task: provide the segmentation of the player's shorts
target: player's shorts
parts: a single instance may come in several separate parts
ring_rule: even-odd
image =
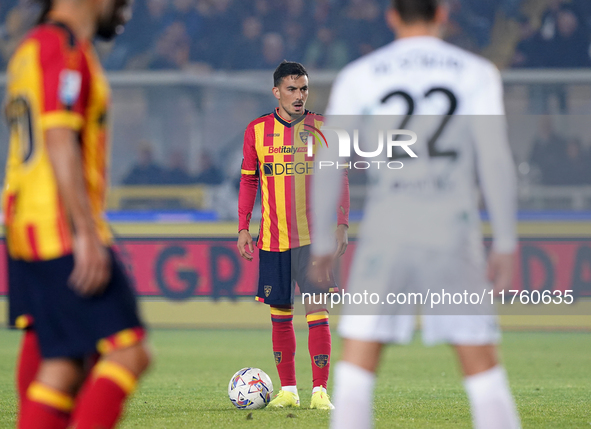
[[[412,338],[418,314],[421,314],[423,341],[427,344],[445,343],[461,345],[480,345],[497,343],[501,337],[494,308],[490,301],[490,286],[485,275],[486,266],[482,244],[477,237],[454,248],[431,248],[409,245],[393,245],[391,241],[375,236],[359,242],[346,292],[353,294],[367,292],[377,294],[376,305],[365,305],[345,304],[339,326],[339,333],[346,338],[385,343],[408,343]],[[470,296],[487,298],[476,305],[467,305],[446,301],[446,305],[435,305],[428,299],[432,293],[449,293],[448,298]],[[407,305],[399,304],[406,298]]]
[[[13,328],[24,329],[31,328],[33,325],[33,319],[30,311],[27,305],[27,297],[25,288],[19,287],[19,277],[18,272],[19,262],[9,257],[7,266],[8,272],[8,293],[9,327]]]
[[[11,325],[17,325],[24,314],[34,319],[34,328],[38,336],[42,357],[47,358],[83,358],[96,352],[107,353],[118,348],[128,347],[141,341],[146,334],[139,316],[134,292],[124,271],[113,251],[109,249],[111,260],[111,278],[103,293],[95,296],[85,297],[78,294],[67,284],[74,267],[74,257],[70,255],[51,260],[30,262],[9,259],[9,303]]]
[[[295,284],[296,282],[302,293],[319,293],[318,288],[311,282],[307,279],[307,274],[310,257],[310,245],[300,247],[281,252],[275,252],[259,250],[259,278],[257,295],[255,299],[260,302],[271,305],[292,305],[294,302]],[[338,288],[334,280],[334,276],[330,276],[332,284],[327,285],[328,292],[337,292]]]
[[[501,337],[497,317],[493,315],[425,315],[421,317],[422,338],[425,345],[432,345],[443,343],[454,345],[486,345],[499,343]],[[340,319],[338,329],[339,334],[344,338],[383,343],[407,344],[412,340],[417,320],[417,315],[343,315]]]

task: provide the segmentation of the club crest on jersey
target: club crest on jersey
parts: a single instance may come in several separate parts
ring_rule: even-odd
[[[282,360],[282,352],[273,352],[276,365],[280,364]]]
[[[299,134],[301,141],[305,144],[307,144],[308,138],[310,134],[310,132],[308,131],[303,131],[299,133]]]
[[[329,360],[329,355],[325,354],[321,354],[319,355],[315,355],[313,358],[315,365],[320,368],[323,368],[328,364]]]
[[[269,285],[265,285],[264,288],[265,297],[269,297],[270,294],[272,289],[272,286]]]
[[[60,73],[59,86],[59,100],[66,106],[73,106],[79,98],[81,89],[82,77],[80,72],[72,70],[66,69]]]

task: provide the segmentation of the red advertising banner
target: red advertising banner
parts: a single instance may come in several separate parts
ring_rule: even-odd
[[[139,295],[163,297],[174,300],[184,300],[192,297],[233,298],[255,295],[257,289],[258,267],[258,251],[250,263],[240,257],[234,239],[219,239],[118,239],[118,251],[130,274]],[[538,290],[573,290],[575,296],[591,296],[591,240],[557,239],[527,239],[520,242],[513,289]],[[355,249],[355,241],[351,241],[346,254],[340,262],[339,283],[346,286],[346,280]],[[0,295],[7,294],[7,272],[4,242],[0,242]]]

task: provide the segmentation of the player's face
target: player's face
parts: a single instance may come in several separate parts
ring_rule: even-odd
[[[122,33],[125,25],[131,18],[132,14],[132,8],[133,0],[102,0],[101,7],[101,12],[99,18],[96,35],[106,40],[110,40],[117,35]]]
[[[304,114],[305,106],[308,96],[308,76],[298,76],[292,75],[282,79],[281,84],[277,87],[273,88],[274,95],[278,99],[280,108],[291,117],[298,117]]]

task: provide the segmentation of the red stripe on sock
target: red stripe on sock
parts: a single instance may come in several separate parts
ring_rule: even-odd
[[[44,404],[28,400],[26,400],[23,405],[23,410],[19,417],[19,420],[17,426],[18,429],[37,429],[41,428],[46,429],[66,429],[68,425],[70,414],[59,411]]]
[[[90,385],[85,390],[79,398],[72,421],[73,421],[72,427],[79,429],[110,429],[114,428],[120,418],[127,395],[122,388],[112,381],[105,378],[99,377]]]

